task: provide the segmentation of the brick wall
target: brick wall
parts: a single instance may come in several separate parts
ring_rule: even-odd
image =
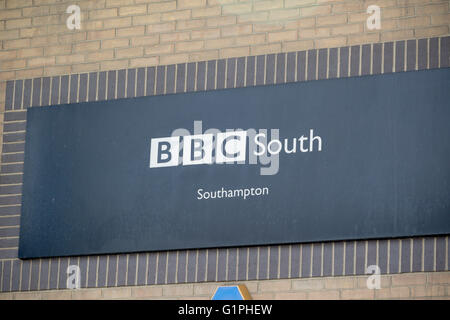
[[[327,277],[316,279],[287,279],[281,280],[247,281],[239,282],[239,284],[245,284],[253,300],[281,299],[285,300],[300,299],[305,300],[328,299],[332,300],[375,299],[450,299],[450,272],[437,272],[433,273],[416,273],[393,275],[381,275],[381,289],[368,289],[366,284],[367,276]],[[0,293],[0,300],[39,299],[68,299],[181,299],[210,300],[218,285],[229,285],[233,283],[204,283],[202,284],[185,284],[163,285],[116,288],[38,291],[30,292]]]
[[[52,296],[53,289],[64,288],[64,269],[69,264],[78,264],[82,270],[84,287],[137,285],[136,289],[126,288],[116,292],[134,292],[143,284],[152,284],[153,290],[164,292],[165,288],[204,288],[197,281],[225,281],[259,279],[248,282],[251,293],[263,297],[268,291],[260,288],[279,286],[278,294],[297,295],[295,280],[264,281],[260,279],[303,278],[346,275],[355,285],[368,264],[381,264],[385,279],[393,279],[398,272],[448,271],[448,236],[307,244],[303,245],[259,247],[255,248],[188,251],[29,260],[24,262],[17,259],[25,109],[30,106],[109,99],[142,95],[164,94],[167,86],[177,92],[383,73],[446,67],[450,65],[449,1],[435,0],[192,0],[165,1],[159,0],[91,0],[87,1],[29,0],[0,0],[0,145],[2,149],[0,180],[0,291],[51,290],[46,293],[34,293],[38,297]],[[65,9],[72,4],[78,4],[82,11],[81,30],[67,30]],[[366,7],[373,4],[381,6],[381,30],[369,31],[366,26]],[[416,275],[422,279],[422,296],[448,295],[448,289],[432,289],[432,274]],[[207,272],[224,260],[235,263],[226,267],[222,278],[220,267],[214,276]],[[408,292],[414,297],[415,288],[401,289],[394,285],[388,292]],[[114,288],[92,290],[92,295],[115,293]],[[297,297],[311,298],[315,294],[302,292]],[[346,297],[344,287],[338,290],[340,299]],[[187,282],[192,284],[162,286],[174,282]],[[126,92],[118,92],[117,85],[122,82]],[[143,275],[141,271],[144,256],[147,264]],[[184,278],[180,280],[179,268],[184,268]],[[191,256],[198,260],[194,265],[189,264]],[[310,283],[327,283],[323,281],[306,280]],[[246,260],[245,272],[241,265]],[[280,296],[274,292],[267,296]],[[443,281],[448,285],[448,275]],[[172,80],[174,85],[166,86]]]
[[[229,0],[85,0],[81,1],[35,0],[0,0],[0,37],[2,50],[0,54],[0,80],[17,79],[154,65],[160,65],[234,57],[320,48],[449,35],[449,0]],[[380,30],[371,31],[366,28],[366,7],[374,4],[381,7],[382,24]],[[65,23],[68,15],[65,11],[70,4],[78,4],[82,10],[81,30],[68,30]]]

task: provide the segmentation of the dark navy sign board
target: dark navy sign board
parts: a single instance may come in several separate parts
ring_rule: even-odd
[[[450,68],[415,72],[191,93],[35,108],[28,108],[19,256],[25,258],[233,246],[353,239],[362,239],[450,233]],[[150,139],[169,136],[175,128],[188,128],[193,135],[193,123],[196,119],[203,121],[203,129],[280,129],[280,139],[298,137],[311,129],[324,140],[322,152],[280,154],[279,173],[261,177],[259,164],[203,165],[149,168]],[[269,196],[197,200],[197,189],[214,190],[223,188],[228,189],[270,187]]]

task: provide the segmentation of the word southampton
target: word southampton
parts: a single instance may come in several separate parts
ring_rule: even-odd
[[[173,131],[171,137],[152,138],[150,145],[150,159],[149,168],[210,164],[255,164],[259,163],[263,166],[260,171],[260,175],[275,175],[279,169],[279,155],[282,151],[287,154],[291,154],[322,151],[323,143],[322,138],[314,133],[313,129],[299,137],[279,139],[279,129],[270,129],[271,138],[269,142],[267,129],[249,129],[245,130],[239,129],[227,129],[225,133],[217,129],[208,129],[203,133],[201,121],[194,121],[194,135],[185,129],[177,129]]]
[[[220,190],[208,191],[204,191],[204,189],[198,189],[197,192],[198,196],[197,197],[198,200],[203,200],[221,198],[231,198],[240,197],[245,200],[247,197],[256,196],[269,195],[269,187],[258,188],[230,189],[224,189],[223,186]]]

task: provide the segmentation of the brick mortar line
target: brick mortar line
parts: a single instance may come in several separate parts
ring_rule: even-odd
[[[184,62],[177,62],[166,64],[154,64],[130,67],[130,62],[134,59],[157,58],[162,58],[182,54],[187,54],[189,55],[201,53],[219,51],[228,49],[245,48],[250,48],[266,47],[275,44],[281,44],[297,42],[298,40],[294,41],[283,41],[253,45],[243,46],[238,45],[236,46],[217,49],[210,49],[197,51],[173,52],[168,54],[154,55],[146,55],[134,57],[120,58],[113,58],[104,60],[83,62],[84,63],[54,65],[48,66],[27,67],[3,71],[6,72],[11,72],[42,69],[58,67],[68,67],[72,68],[73,66],[99,64],[99,68],[102,62],[116,62],[118,63],[128,61],[127,66],[124,70],[152,67],[176,65]],[[450,36],[450,29],[447,25],[449,32],[443,35],[421,38],[414,36],[402,38],[399,40],[388,40],[376,42],[353,44],[349,44],[348,40],[344,46],[322,48],[315,45],[311,48],[306,48],[301,50],[285,51],[282,49],[276,53],[286,53],[286,54],[312,50],[327,49],[336,49],[357,46],[379,44],[383,45],[387,43],[407,42],[409,40],[413,40],[417,41],[425,39],[432,39],[436,38],[440,39],[445,38]],[[117,71],[117,68],[101,68],[94,70],[72,73],[50,74],[45,74],[31,78],[18,78],[4,79],[0,80],[0,84],[10,81],[19,81],[58,77],[65,76],[86,74],[113,71]],[[231,56],[221,57],[219,56],[214,59],[189,61],[183,63],[195,62],[193,63],[215,61],[223,59],[241,58],[243,56]],[[317,40],[325,40],[337,38],[333,36],[328,36],[323,38],[303,39],[306,41],[311,40],[315,42]],[[255,57],[259,55],[265,55],[274,54],[271,52],[265,53],[254,53],[247,56]],[[13,109],[11,110],[3,110],[2,113],[11,112],[27,111],[23,109]],[[125,47],[127,49],[140,48],[142,47]],[[74,54],[67,54],[59,56],[68,56]],[[97,52],[93,50],[88,52]],[[99,40],[91,40],[94,42]]]
[[[15,68],[3,71],[6,72],[14,72],[18,71],[44,69],[44,71],[50,68],[59,68],[68,67],[72,68],[76,65],[93,65],[98,64],[97,70],[108,70],[108,68],[103,68],[101,64],[104,62],[119,61],[127,61],[127,65],[130,66],[132,60],[135,59],[154,58],[156,59],[173,56],[175,54],[180,54],[184,53],[176,51],[169,54],[154,55],[148,54],[139,55],[135,57],[127,57],[123,59],[117,59],[113,58],[96,61],[84,61],[83,63],[75,64],[61,64],[53,63],[51,66],[47,65],[30,66],[22,68]],[[268,43],[245,46],[249,48],[255,48],[272,44],[282,44],[296,42],[294,41],[277,41]],[[315,41],[313,47],[318,48],[316,41],[332,39],[336,39],[336,37],[331,37],[328,36],[324,37],[314,38],[308,39],[311,41]],[[48,57],[44,56],[34,57],[37,58],[51,58],[69,56],[76,54],[76,51],[61,55],[56,55]],[[139,46],[135,47],[129,47],[106,49],[116,53],[118,50],[125,49],[148,48],[145,46]],[[210,50],[211,52],[218,51],[222,51],[228,49],[239,48],[239,45],[234,45],[232,46]],[[196,54],[203,53],[206,51],[197,51],[186,51],[185,54]],[[90,40],[81,43],[100,42],[107,39],[101,40]],[[345,35],[341,36],[346,38],[347,45],[349,42],[349,38],[353,35]],[[405,36],[405,40],[418,38],[414,34],[411,38]],[[225,38],[218,38],[221,39],[231,39],[236,37],[227,37]],[[90,51],[84,51],[79,55],[82,55]],[[2,60],[5,61],[15,61],[18,59],[13,59],[11,60]],[[299,41],[309,41],[306,39],[302,39]],[[448,31],[448,25],[440,27],[446,27]],[[415,29],[409,29],[407,30],[415,31]],[[400,32],[405,30],[396,30]],[[397,31],[388,31],[392,33]],[[91,52],[97,52],[95,49]],[[201,40],[205,42],[209,40]],[[378,35],[381,36],[382,32]],[[440,35],[444,37],[446,35]]]
[[[37,291],[6,292],[0,293],[0,298],[11,296],[17,298],[36,295],[40,297],[53,294],[62,295],[65,293],[70,293],[70,297],[74,299],[74,295],[92,292],[100,293],[99,298],[109,298],[105,294],[117,292],[130,292],[125,296],[117,298],[139,298],[136,292],[142,289],[146,289],[151,291],[160,289],[160,293],[152,297],[180,298],[195,297],[201,297],[210,298],[213,293],[197,293],[196,288],[215,287],[222,285],[233,285],[233,283],[241,283],[250,287],[251,295],[271,294],[274,295],[288,293],[305,293],[309,299],[311,293],[316,294],[316,293],[339,292],[339,298],[343,299],[342,294],[344,291],[357,293],[363,291],[370,293],[369,289],[360,286],[359,279],[367,279],[367,276],[342,276],[338,277],[325,277],[313,280],[294,279],[272,280],[255,280],[245,281],[190,283],[142,286],[132,286],[97,288],[84,288],[76,290],[58,289],[41,290]],[[393,289],[397,289],[408,288],[409,292],[407,298],[414,298],[412,290],[418,288],[424,288],[425,294],[414,297],[449,297],[450,282],[441,281],[436,283],[431,282],[432,277],[441,276],[450,278],[450,271],[444,272],[429,272],[407,273],[406,277],[411,278],[416,277],[421,278],[425,278],[425,283],[412,284],[408,283],[395,286],[391,284],[381,288],[391,293]],[[311,284],[316,282],[322,283],[322,287],[313,286],[300,288],[298,290],[292,289],[292,284],[296,282],[303,282]],[[441,287],[446,288],[445,294],[437,295],[426,295],[426,291],[434,287]],[[193,294],[169,294],[166,290],[170,288],[186,288]],[[399,278],[405,278],[405,274],[382,276],[381,277],[386,279]],[[336,283],[344,281],[339,287],[333,288],[327,287],[327,282]],[[290,283],[287,289],[276,289],[276,284]],[[261,289],[261,283],[265,286],[275,285],[273,291],[269,290]],[[373,298],[377,298],[377,293],[385,292],[383,291],[373,290]],[[346,287],[345,282],[352,282],[352,287]],[[388,297],[383,298],[397,298],[394,296]],[[151,298],[152,294],[146,297]]]

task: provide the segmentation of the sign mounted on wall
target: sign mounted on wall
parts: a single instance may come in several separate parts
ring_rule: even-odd
[[[19,256],[26,258],[250,245],[446,234],[450,233],[450,107],[450,69],[414,72],[212,91],[33,108],[28,108]]]

